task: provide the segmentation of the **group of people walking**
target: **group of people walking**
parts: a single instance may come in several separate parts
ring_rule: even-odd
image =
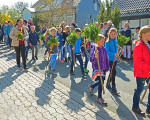
[[[106,103],[102,96],[103,87],[104,81],[106,78],[106,74],[109,70],[111,74],[107,77],[106,88],[114,94],[118,95],[119,93],[116,87],[116,69],[118,58],[117,54],[118,50],[118,45],[117,38],[118,34],[117,30],[114,26],[111,21],[101,24],[96,23],[98,28],[101,29],[101,33],[98,36],[100,37],[96,45],[91,42],[85,43],[83,38],[81,34],[82,32],[81,30],[75,22],[76,21],[72,21],[71,25],[67,26],[65,22],[62,22],[57,28],[53,27],[50,29],[46,29],[46,27],[40,32],[45,35],[45,40],[43,41],[43,45],[46,49],[44,55],[45,59],[48,53],[51,59],[48,64],[48,68],[50,72],[55,73],[56,71],[57,58],[63,63],[69,61],[70,63],[70,75],[75,75],[74,68],[74,64],[77,58],[80,64],[81,71],[82,77],[86,77],[89,71],[88,68],[88,62],[90,61],[92,64],[92,79],[94,82],[88,85],[91,96],[93,93],[93,89],[98,86],[98,102],[102,104],[106,104]],[[122,47],[125,48],[122,50],[123,58],[127,58],[130,59],[131,55],[131,44],[133,49],[134,76],[136,77],[137,88],[134,93],[132,110],[138,114],[145,115],[145,113],[141,111],[140,106],[139,108],[140,95],[144,88],[144,84],[149,81],[150,75],[150,26],[145,26],[141,28],[137,27],[135,29],[135,33],[132,37],[129,27],[129,23],[125,23],[124,28],[119,34],[125,35],[126,37],[130,37],[130,41]],[[37,52],[37,46],[38,42],[41,43],[39,37],[39,36],[35,30],[35,26],[30,24],[30,28],[25,20],[19,19],[16,25],[10,31],[9,37],[12,41],[11,46],[15,47],[16,55],[17,66],[20,67],[20,53],[21,51],[24,69],[28,69],[26,62],[28,54],[28,47],[31,46],[32,52],[32,60],[38,59]],[[74,46],[70,45],[68,41],[68,37],[74,30],[78,37],[78,38]],[[58,44],[51,46],[51,44],[47,44],[50,38],[58,37]],[[146,113],[150,115],[150,92],[149,93]],[[24,36],[21,40],[17,36],[17,32],[21,32]],[[85,62],[83,62],[82,56],[86,57],[85,58]],[[84,27],[88,27],[87,23]],[[34,53],[35,50],[35,55]],[[101,80],[102,77],[102,82]],[[150,86],[149,89],[150,90]]]

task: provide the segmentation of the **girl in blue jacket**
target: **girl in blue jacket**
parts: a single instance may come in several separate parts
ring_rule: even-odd
[[[116,28],[112,28],[109,30],[108,37],[108,38],[105,44],[105,48],[106,48],[109,60],[110,71],[111,73],[111,68],[112,70],[112,75],[109,75],[106,86],[106,88],[112,90],[112,93],[119,94],[119,92],[117,91],[115,82],[116,72],[117,59],[116,59],[118,47],[117,44],[118,46],[117,38],[116,40],[117,36],[117,30]],[[115,61],[114,66],[113,66],[113,62]],[[110,84],[110,83],[112,83],[112,88]],[[109,80],[110,78],[110,82],[109,84]],[[112,69],[112,65],[113,67],[113,69]]]

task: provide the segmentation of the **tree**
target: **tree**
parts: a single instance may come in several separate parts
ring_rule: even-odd
[[[33,17],[33,22],[36,27],[36,31],[39,31],[40,27],[39,25],[40,21],[40,18],[38,13],[34,15],[36,16]]]
[[[116,3],[114,8],[113,9],[112,11],[112,0],[108,1],[110,0],[106,0],[106,5],[103,3],[101,4],[100,11],[97,17],[99,23],[103,22],[107,22],[108,20],[112,20],[113,23],[117,29],[119,29],[119,25],[121,21],[121,15],[120,17],[121,13],[121,10],[117,7],[117,3]]]
[[[29,7],[29,4],[24,2],[18,1],[20,2],[18,2],[14,4],[15,9],[21,13],[21,12],[24,8]]]
[[[117,7],[117,3],[113,9],[112,14],[112,15],[111,19],[116,28],[119,30],[119,24],[121,21],[121,16],[120,18],[121,10]]]
[[[111,15],[112,9],[111,10],[112,6],[112,1],[110,0],[111,1],[107,0],[106,1],[106,8],[104,14],[104,21],[107,21],[111,19]]]
[[[6,21],[12,21],[11,18],[10,14],[5,13],[1,13],[3,14],[0,14],[0,23],[4,23]]]
[[[104,5],[105,7],[104,3],[99,4],[102,5],[100,7],[100,11],[97,17],[98,21],[98,23],[103,23],[104,21],[104,15],[105,9]]]
[[[40,20],[40,24],[43,25],[45,24],[50,27],[53,25],[51,24],[57,24],[61,22],[62,21],[66,21],[67,23],[67,19],[69,15],[71,16],[74,12],[75,10],[73,6],[73,3],[75,3],[71,0],[70,1],[66,0],[63,1],[59,0],[43,0],[41,1],[40,2],[40,6],[38,8],[40,12],[38,13],[40,17],[39,16]]]
[[[10,22],[15,23],[17,19],[21,18],[21,14],[19,13],[18,12],[13,6],[11,7],[6,6],[2,6],[0,10],[0,23],[4,23],[6,21],[12,21]]]

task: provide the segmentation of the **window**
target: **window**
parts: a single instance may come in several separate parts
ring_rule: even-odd
[[[142,27],[149,24],[149,19],[141,19],[141,27]]]
[[[94,10],[97,11],[97,2],[95,0],[94,5]]]

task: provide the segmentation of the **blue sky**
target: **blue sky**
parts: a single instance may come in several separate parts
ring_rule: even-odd
[[[19,1],[28,2],[29,4],[33,4],[37,1],[39,0],[0,0],[0,7],[4,5],[6,5],[10,6]],[[100,0],[103,1],[105,0]]]
[[[6,5],[10,6],[19,1],[28,2],[30,5],[32,3],[33,4],[37,1],[39,0],[0,0],[0,7],[4,5]]]

